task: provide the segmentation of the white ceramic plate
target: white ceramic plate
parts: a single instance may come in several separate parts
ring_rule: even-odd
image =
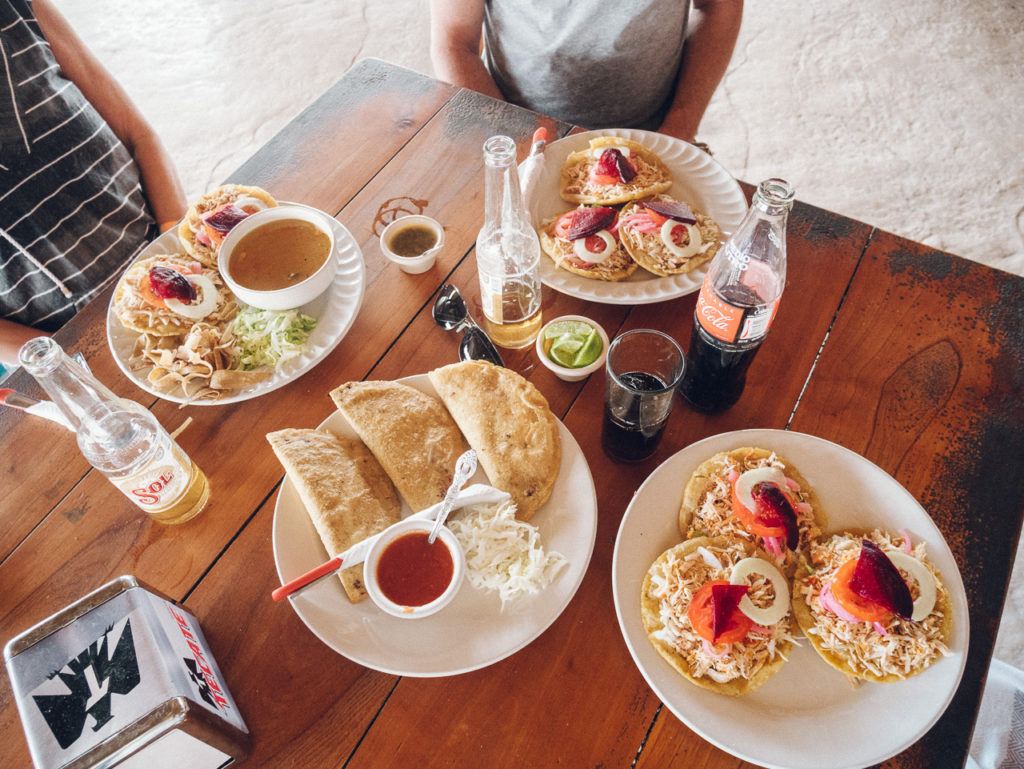
[[[330,354],[341,341],[354,322],[362,303],[365,286],[365,268],[361,251],[356,241],[346,227],[325,212],[319,211],[330,222],[335,238],[334,259],[337,267],[334,282],[324,294],[301,308],[302,312],[318,319],[317,325],[309,338],[306,349],[298,356],[280,365],[271,378],[250,388],[234,392],[216,400],[188,401],[184,396],[160,392],[145,379],[147,371],[133,372],[128,364],[138,334],[123,327],[114,313],[112,296],[107,315],[108,343],[115,361],[127,377],[139,387],[157,397],[174,402],[202,406],[218,406],[252,399],[282,387],[305,374]],[[184,253],[176,234],[176,226],[149,244],[133,262],[161,254]],[[279,205],[315,209],[304,205],[282,201]]]
[[[661,157],[672,174],[673,184],[669,194],[692,205],[711,216],[726,234],[734,231],[747,211],[746,199],[738,183],[716,160],[693,145],[662,134],[635,129],[608,129],[571,135],[551,143],[546,149],[544,170],[537,187],[531,209],[535,228],[543,221],[575,206],[559,197],[560,169],[569,154],[587,147],[590,140],[599,136],[614,135],[642,143]],[[707,265],[688,273],[667,277],[656,276],[640,268],[627,281],[611,282],[588,279],[558,268],[547,255],[542,254],[539,269],[542,282],[555,290],[581,299],[608,304],[646,304],[670,300],[699,290]]]
[[[503,611],[497,593],[477,591],[466,580],[451,604],[437,614],[414,620],[402,619],[385,614],[368,599],[353,605],[346,597],[338,579],[325,580],[290,599],[294,609],[309,629],[329,647],[361,665],[391,674],[424,677],[456,675],[491,665],[522,649],[546,630],[564,610],[582,582],[593,550],[597,526],[597,506],[594,485],[586,459],[570,432],[559,422],[562,450],[560,470],[550,500],[530,519],[539,529],[544,547],[562,553],[568,561],[551,585],[537,596],[521,596]],[[290,479],[285,477],[276,502],[273,530],[273,547],[278,574],[283,584],[327,560],[328,556]],[[343,437],[356,438],[356,433],[339,411],[319,425]],[[437,395],[427,375],[417,375],[400,381],[428,394]],[[486,483],[486,477],[480,470],[473,480]],[[412,512],[403,504],[403,517]]]
[[[657,468],[636,493],[621,522],[613,558],[613,590],[620,628],[636,664],[651,687],[679,719],[709,742],[742,759],[776,769],[846,769],[879,763],[914,744],[944,712],[957,688],[966,662],[969,632],[968,608],[961,576],[947,544],[930,517],[909,492],[878,466],[844,447],[810,435],[778,430],[744,430],[713,436],[684,448]],[[759,689],[744,697],[728,697],[698,688],[678,675],[650,644],[641,622],[640,596],[643,577],[657,556],[680,540],[676,522],[683,486],[697,466],[713,454],[743,446],[771,448],[792,462],[813,485],[827,516],[829,531],[853,527],[908,528],[915,540],[924,539],[930,560],[938,568],[951,595],[954,619],[950,658],[941,658],[924,672],[899,684],[864,684],[856,689],[821,659],[804,638],[778,673]]]

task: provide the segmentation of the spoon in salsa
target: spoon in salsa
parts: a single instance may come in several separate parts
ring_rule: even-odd
[[[456,465],[453,479],[442,501],[441,507],[427,540],[430,545],[434,543],[440,529],[444,524],[454,505],[456,497],[461,489],[477,470],[477,453],[471,449],[459,456]]]

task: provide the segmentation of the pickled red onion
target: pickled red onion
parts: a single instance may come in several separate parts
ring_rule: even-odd
[[[876,621],[872,623],[872,627],[880,634],[884,636],[889,635],[886,629],[881,623]]]
[[[822,607],[834,614],[845,621],[855,623],[861,621],[844,609],[833,595],[831,589],[831,581],[822,587],[819,597]]]
[[[721,652],[716,651],[714,646],[710,642],[705,639],[702,639],[702,647],[706,654],[716,659],[722,659],[727,655],[730,649],[731,644],[723,644],[724,650]]]
[[[812,509],[811,505],[805,502],[798,502],[794,504],[794,509],[798,512],[807,514],[811,513]]]
[[[800,492],[801,488],[800,484],[792,478],[786,477],[785,482],[789,489],[795,492]]]
[[[904,528],[897,531],[903,539],[903,541],[900,546],[901,550],[909,555],[913,553],[910,532]]]
[[[781,544],[783,540],[781,537],[763,537],[764,546],[766,551],[770,554],[777,557],[783,557],[783,550]]]

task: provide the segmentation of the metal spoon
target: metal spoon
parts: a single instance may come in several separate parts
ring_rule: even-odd
[[[440,529],[444,524],[454,505],[456,497],[463,486],[476,471],[477,467],[477,453],[471,449],[460,456],[457,461],[453,479],[442,501],[442,505],[428,538],[428,544],[433,544]]]

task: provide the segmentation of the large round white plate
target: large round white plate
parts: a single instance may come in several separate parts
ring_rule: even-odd
[[[969,633],[968,607],[959,570],[941,533],[914,497],[881,468],[846,448],[814,436],[779,430],[757,429],[725,433],[694,443],[665,461],[641,486],[622,519],[613,558],[613,591],[620,628],[636,664],[653,690],[677,717],[706,740],[741,759],[777,769],[849,769],[879,763],[910,746],[926,732],[946,709],[958,686],[965,665]],[[728,697],[698,688],[682,678],[652,647],[641,624],[640,596],[643,577],[659,554],[680,541],[676,521],[684,484],[699,464],[713,454],[743,446],[757,446],[774,450],[792,462],[813,485],[827,517],[829,531],[854,527],[907,528],[915,539],[924,539],[931,562],[939,569],[952,600],[954,623],[949,658],[941,658],[920,675],[895,684],[864,684],[856,689],[821,659],[804,638],[778,673],[759,689],[743,697]]]
[[[546,148],[544,168],[531,207],[535,227],[539,227],[542,221],[572,208],[574,204],[564,201],[559,194],[560,170],[569,153],[588,147],[590,140],[599,136],[614,135],[642,143],[661,157],[672,174],[673,184],[669,194],[692,205],[711,216],[726,234],[733,233],[747,211],[746,199],[737,181],[712,157],[691,144],[667,135],[636,129],[608,129],[574,134],[553,142]],[[541,281],[553,289],[577,298],[607,304],[647,304],[669,300],[697,291],[702,283],[706,265],[689,273],[667,277],[659,277],[640,268],[626,281],[610,282],[589,279],[558,268],[548,256],[542,254],[539,269]]]
[[[127,377],[139,387],[157,397],[174,402],[202,406],[219,406],[255,398],[277,389],[304,375],[330,354],[342,340],[354,322],[362,303],[365,287],[365,268],[361,251],[355,239],[345,226],[328,214],[308,206],[282,201],[281,205],[305,208],[316,211],[326,217],[334,231],[336,272],[334,281],[326,292],[300,309],[317,320],[317,326],[309,337],[307,347],[301,354],[278,367],[271,378],[250,388],[234,392],[219,399],[190,401],[181,395],[162,392],[154,388],[145,377],[145,372],[133,372],[128,364],[138,334],[122,327],[114,312],[112,296],[107,315],[108,343],[115,361]],[[184,253],[174,227],[150,243],[133,262],[160,254]]]
[[[560,470],[550,499],[530,520],[538,527],[544,548],[562,553],[568,561],[551,585],[537,595],[519,597],[503,611],[497,593],[477,591],[466,580],[453,602],[439,613],[421,619],[407,620],[384,614],[368,598],[357,604],[350,603],[337,579],[324,580],[291,599],[293,608],[310,630],[328,646],[357,663],[390,674],[423,677],[455,675],[486,667],[515,653],[541,635],[565,609],[581,583],[593,550],[597,527],[597,503],[593,481],[586,459],[570,432],[559,422],[562,451]],[[273,529],[273,547],[278,574],[284,584],[329,558],[290,479],[286,476],[277,497]],[[319,425],[339,435],[355,439],[356,433],[339,411]],[[427,375],[418,375],[400,380],[426,394],[437,395]],[[486,477],[480,470],[473,480],[486,483]],[[403,517],[412,512],[403,504]]]

